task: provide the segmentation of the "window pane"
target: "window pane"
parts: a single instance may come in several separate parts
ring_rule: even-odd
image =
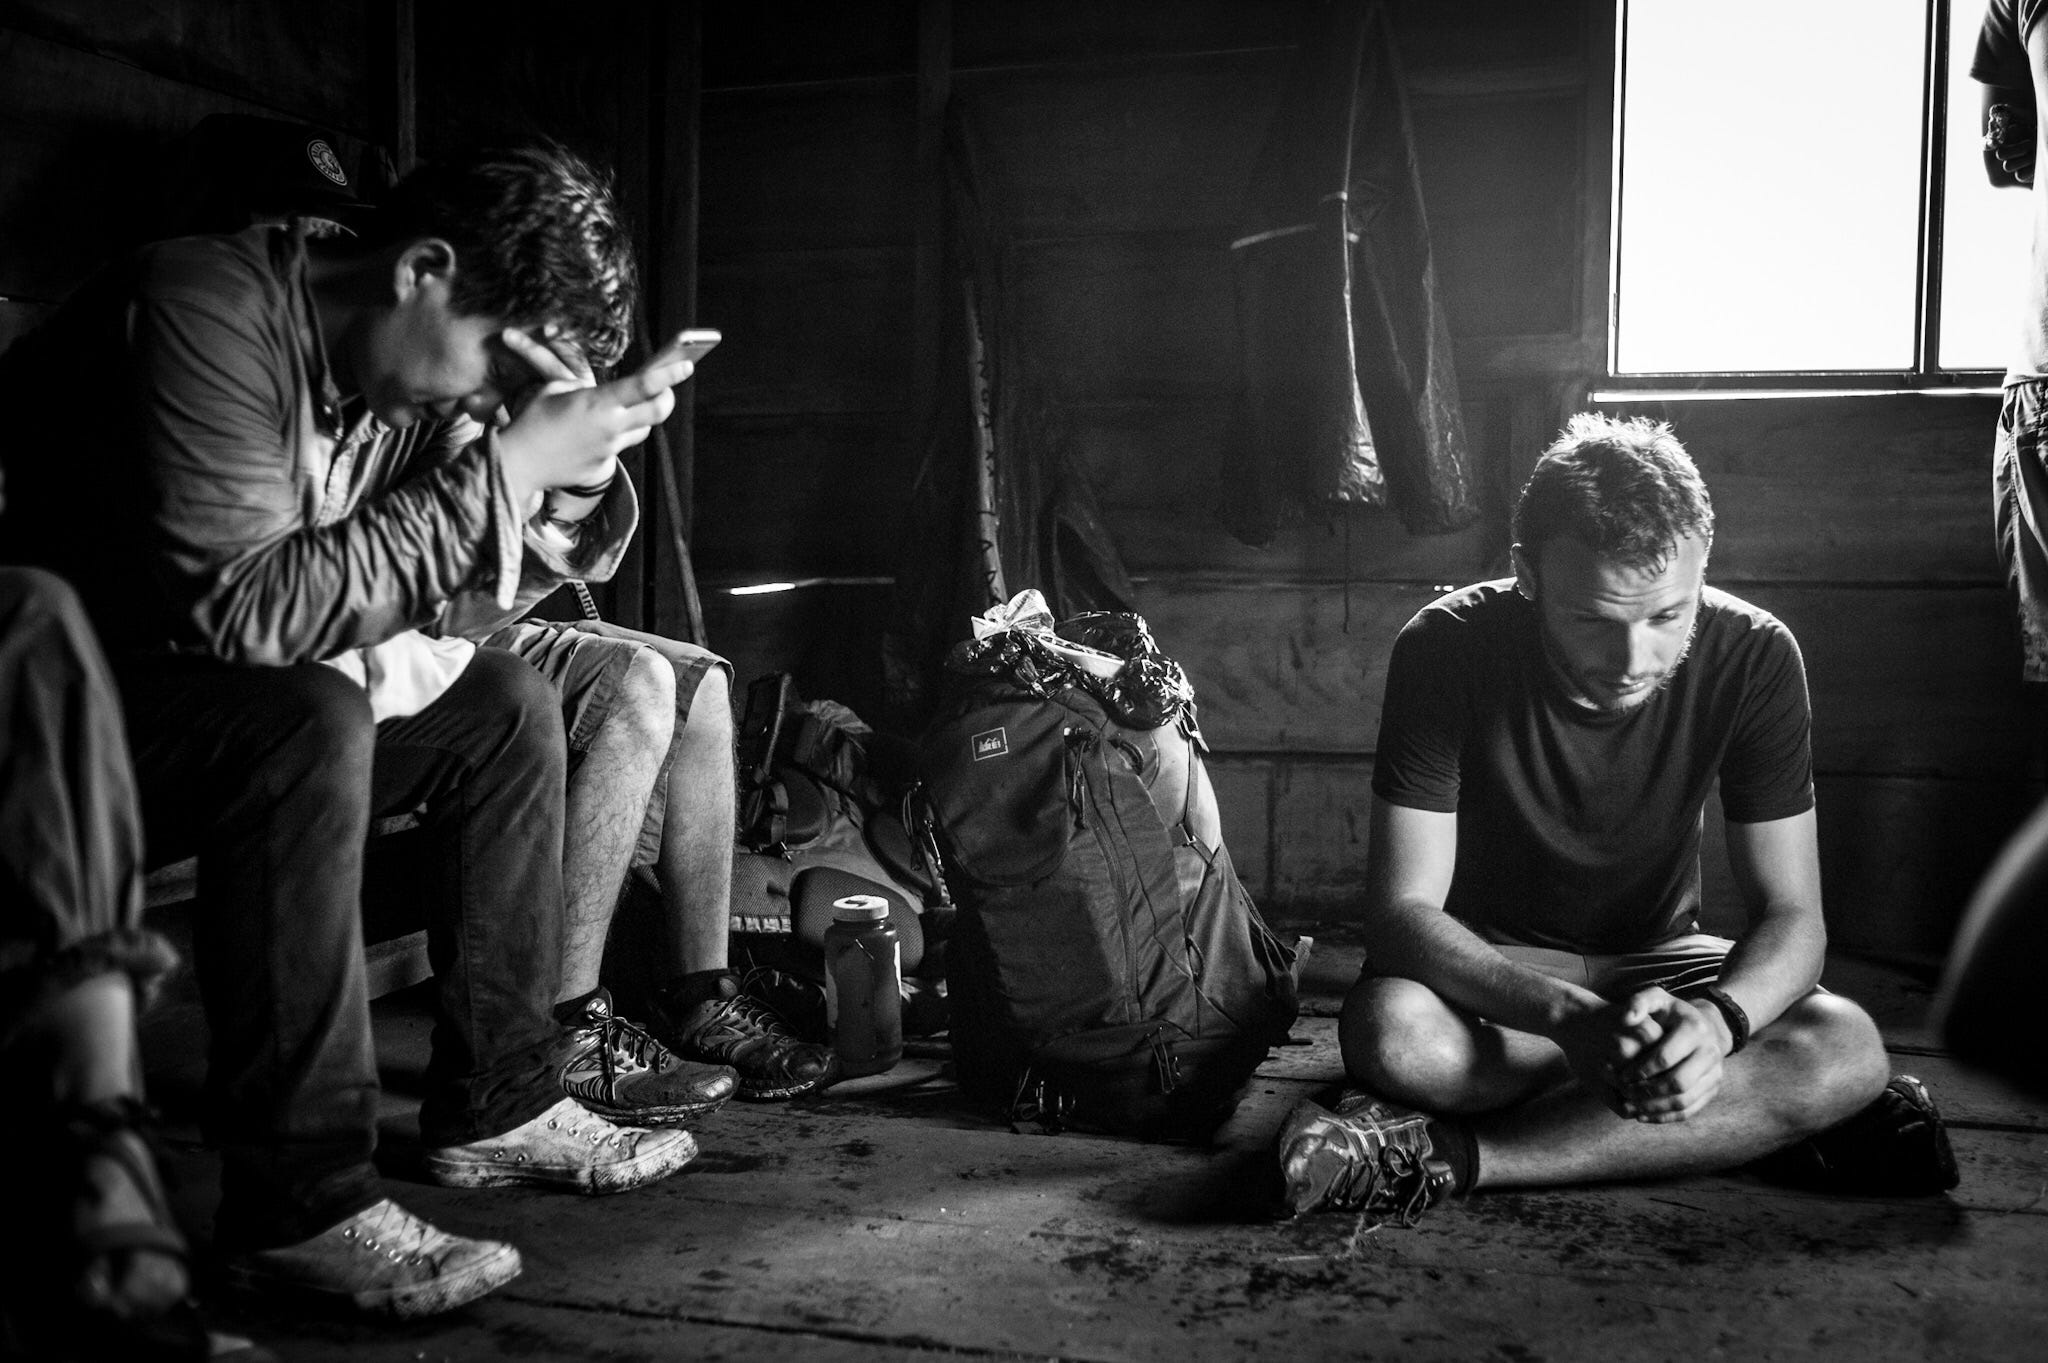
[[[1992,189],[1985,175],[1981,151],[1982,86],[1968,76],[1984,6],[1965,0],[1955,0],[1951,12],[1946,178],[1944,200],[1944,245],[1938,363],[1943,369],[2005,369],[2012,358],[2023,274],[2027,267],[2031,194],[2021,189]]]
[[[1871,369],[1909,369],[1913,363],[1926,4],[1920,0],[1629,0],[1626,9],[1615,363],[1618,372]]]

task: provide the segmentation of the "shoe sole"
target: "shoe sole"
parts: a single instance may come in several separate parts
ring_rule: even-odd
[[[690,1133],[671,1127],[664,1132],[677,1138],[628,1159],[600,1165],[555,1166],[478,1161],[456,1162],[430,1155],[422,1161],[429,1179],[443,1187],[482,1188],[513,1186],[532,1186],[573,1189],[592,1196],[627,1191],[663,1179],[685,1167],[698,1153],[697,1145]]]
[[[758,1082],[751,1084],[743,1079],[738,1094],[739,1099],[755,1102],[787,1100],[809,1094],[825,1087],[835,1076],[828,1072],[813,1079],[801,1081],[787,1085],[771,1085]]]
[[[728,1102],[730,1098],[719,1098],[691,1104],[631,1108],[604,1104],[590,1097],[571,1093],[577,1102],[591,1112],[621,1125],[644,1127],[673,1127],[715,1113]]]
[[[230,1264],[222,1270],[223,1285],[249,1293],[286,1295],[331,1306],[347,1306],[363,1314],[399,1319],[414,1319],[442,1313],[471,1303],[521,1276],[523,1263],[516,1247],[500,1243],[493,1253],[461,1270],[425,1282],[373,1292],[340,1292],[252,1267]]]

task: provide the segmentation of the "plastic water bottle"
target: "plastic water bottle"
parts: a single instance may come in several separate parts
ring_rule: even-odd
[[[888,921],[889,901],[877,895],[855,895],[833,901],[833,921],[824,934],[827,1021],[842,1074],[850,1077],[880,1073],[890,1069],[902,1056],[900,939]]]

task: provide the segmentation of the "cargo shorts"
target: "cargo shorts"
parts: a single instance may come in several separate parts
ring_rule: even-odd
[[[1995,443],[1993,481],[1996,542],[2008,581],[2016,591],[2022,651],[2022,678],[2029,682],[2048,682],[2048,380],[2020,380],[2005,386]]]
[[[496,631],[484,643],[518,654],[543,674],[560,693],[572,773],[613,710],[621,680],[635,655],[645,650],[663,657],[674,668],[676,704],[674,733],[653,788],[633,859],[634,866],[653,865],[660,847],[669,775],[698,686],[713,668],[723,669],[730,685],[732,668],[723,658],[700,647],[600,621],[565,622],[526,620]]]

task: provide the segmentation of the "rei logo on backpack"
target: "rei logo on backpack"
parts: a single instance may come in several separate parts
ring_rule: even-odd
[[[949,662],[953,692],[920,740],[923,813],[957,909],[947,967],[954,1066],[962,1090],[1010,1119],[1160,1138],[1199,1138],[1228,1116],[1270,1046],[1284,1040],[1297,1012],[1292,952],[1266,927],[1236,875],[1220,837],[1185,680],[1132,615],[1097,615],[1066,622],[1059,635],[1099,640],[1141,659],[1180,690],[1165,715],[1142,704],[1111,707],[1137,690],[1078,673],[1062,638],[1016,630],[961,646]]]

